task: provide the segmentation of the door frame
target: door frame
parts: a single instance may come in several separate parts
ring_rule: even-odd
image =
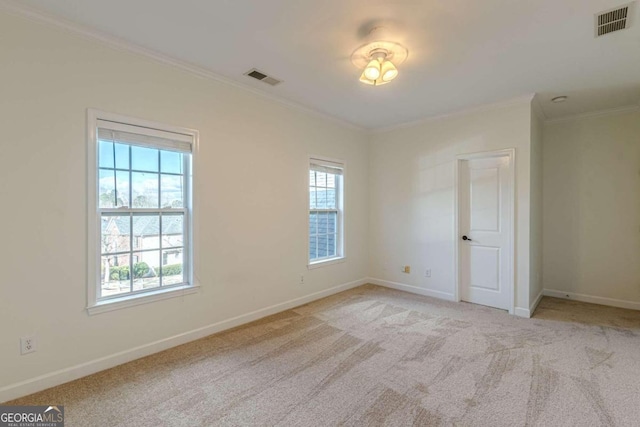
[[[516,176],[515,171],[516,167],[515,158],[516,152],[515,148],[504,149],[489,151],[460,154],[456,156],[455,167],[455,195],[454,199],[455,231],[456,244],[454,245],[455,251],[455,281],[454,300],[460,303],[461,299],[460,264],[460,246],[462,243],[460,236],[460,174],[462,162],[477,159],[497,157],[509,157],[510,167],[509,180],[511,184],[510,194],[511,196],[511,202],[508,207],[511,224],[509,228],[509,271],[510,283],[508,287],[509,297],[509,314],[515,314],[515,288],[516,278],[515,274],[516,270],[515,244],[516,226],[515,204],[516,190]]]

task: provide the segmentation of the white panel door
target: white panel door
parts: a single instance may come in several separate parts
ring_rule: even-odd
[[[489,156],[459,161],[459,185],[458,189],[459,205],[459,263],[460,297],[464,301],[510,310],[513,286],[511,236],[513,228],[511,211],[512,203],[512,188],[511,157],[507,155],[501,156]]]

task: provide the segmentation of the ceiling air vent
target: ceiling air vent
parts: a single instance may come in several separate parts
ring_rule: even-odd
[[[282,82],[282,81],[275,78],[271,77],[264,73],[258,70],[254,69],[251,70],[245,73],[245,75],[261,81],[268,84],[272,86],[274,86]]]
[[[630,20],[633,3],[632,3],[613,9],[602,12],[596,15],[595,26],[595,36],[598,37],[614,32],[628,28],[630,24]]]

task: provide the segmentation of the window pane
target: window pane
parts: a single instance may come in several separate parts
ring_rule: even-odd
[[[316,189],[317,201],[317,208],[320,209],[326,209],[327,207],[327,192],[326,188],[318,188]]]
[[[334,234],[329,234],[327,238],[328,240],[328,256],[336,256],[337,252],[336,243],[336,235]]]
[[[130,292],[129,262],[130,258],[130,254],[125,254],[123,255],[109,255],[101,257],[101,280],[100,297],[106,297]]]
[[[100,215],[101,227],[100,282],[99,298],[144,291],[166,285],[186,283],[185,269],[189,271],[189,260],[182,257],[189,252],[185,245],[189,243],[185,230],[189,216],[183,209],[189,198],[190,178],[186,173],[189,167],[190,154],[163,149],[151,145],[141,146],[113,142],[108,138],[97,140],[98,191],[97,204],[99,209],[104,209]],[[153,143],[153,135],[147,135],[149,143]],[[175,208],[164,214],[161,210]],[[145,135],[145,130],[141,127],[140,134]]]
[[[317,246],[318,244],[317,254],[318,258],[322,258],[327,256],[327,236],[325,235],[319,235],[317,238]]]
[[[310,260],[313,260],[317,258],[317,238],[314,234],[314,236],[310,236],[309,245],[309,256]]]
[[[183,249],[172,249],[164,250],[162,256],[162,267],[161,271],[162,275],[162,285],[167,286],[185,282],[183,268]]]
[[[158,183],[159,175],[154,173],[148,173],[132,172],[132,208],[158,208],[159,199],[158,196]]]
[[[154,172],[158,172],[159,164],[159,150],[155,149],[133,146],[131,148],[132,165],[132,169],[136,170]]]
[[[160,285],[159,269],[160,261],[160,250],[153,250],[155,251],[133,252],[133,290],[136,291],[159,287]]]
[[[316,188],[314,187],[310,187],[309,192],[310,209],[315,209],[317,208],[316,195]]]
[[[322,213],[318,213],[318,234],[325,234],[327,233],[328,221],[328,213],[324,212]]]
[[[316,172],[316,186],[321,187],[325,187],[326,185],[327,178],[327,174],[322,172]]]
[[[161,175],[161,207],[165,208],[170,207],[175,208],[179,208],[183,207],[183,177],[175,175]]]
[[[108,208],[124,206],[128,206],[129,190],[128,173],[123,171],[107,170],[101,169],[99,172],[98,182],[99,190],[98,200],[100,208]],[[116,194],[117,196],[117,204],[116,201]]]
[[[309,173],[309,185],[312,186],[316,186],[315,172],[310,170]]]
[[[183,155],[180,153],[169,151],[161,151],[161,172],[168,173],[172,173],[183,174]]]
[[[115,176],[116,172],[113,170],[103,170],[99,170],[98,185],[98,199],[100,208],[110,208],[115,207],[116,193],[115,189],[116,187],[116,180]]]
[[[112,142],[102,141],[102,139],[99,143],[99,167],[104,168],[115,168],[114,150],[114,146]]]
[[[337,204],[336,201],[336,190],[333,188],[329,188],[328,190],[327,188],[326,199],[327,197],[326,207],[329,209],[335,209]]]
[[[129,149],[130,149],[129,145],[114,143],[115,155],[115,164],[116,168],[121,169],[130,169],[129,154]],[[113,152],[112,155],[113,157]]]
[[[101,254],[130,251],[130,217],[127,213],[126,215],[108,215],[102,216],[101,221],[102,232],[101,235]]]
[[[309,216],[309,231],[310,235],[313,235],[317,233],[317,214],[315,213],[310,213]]]
[[[134,214],[133,219],[133,241],[134,249],[157,249],[160,247],[159,228],[159,215],[146,215]]]
[[[327,174],[327,179],[326,186],[330,188],[335,188],[335,186],[336,176],[333,174]]]
[[[184,246],[184,241],[183,237],[184,229],[184,220],[183,215],[170,215],[164,214],[162,217],[162,248],[180,247]]]
[[[327,230],[328,233],[336,233],[337,223],[337,214],[336,212],[332,212],[327,214],[328,215]]]
[[[129,173],[124,171],[116,171],[116,186],[117,202],[116,206],[130,206],[130,190]]]

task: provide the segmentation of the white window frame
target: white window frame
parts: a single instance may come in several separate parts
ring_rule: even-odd
[[[87,215],[88,257],[87,286],[87,311],[91,315],[170,298],[178,297],[199,291],[199,285],[194,282],[193,225],[193,196],[194,160],[197,154],[199,139],[198,131],[186,128],[172,126],[93,109],[87,109],[87,173]],[[183,256],[183,268],[186,284],[115,297],[107,299],[99,299],[101,282],[100,274],[101,270],[101,210],[98,206],[99,183],[98,178],[98,145],[97,130],[99,121],[106,121],[126,126],[133,126],[141,128],[142,133],[153,136],[166,132],[188,137],[191,141],[191,158],[189,164],[190,168],[186,169],[184,211],[185,230]]]
[[[313,269],[345,262],[346,260],[346,244],[345,221],[345,199],[344,197],[346,184],[347,168],[346,162],[342,160],[323,156],[312,155],[308,157],[306,172],[307,180],[306,192],[307,190],[306,216],[307,220],[306,237],[307,242],[306,246],[307,250],[307,269]],[[325,165],[329,167],[338,167],[342,169],[342,174],[339,185],[336,185],[337,195],[336,194],[337,212],[337,235],[336,256],[312,261],[309,256],[310,246],[309,232],[310,228],[310,223],[309,219],[311,210],[310,205],[310,194],[309,189],[311,185],[309,177],[309,173],[311,169],[311,164]]]

